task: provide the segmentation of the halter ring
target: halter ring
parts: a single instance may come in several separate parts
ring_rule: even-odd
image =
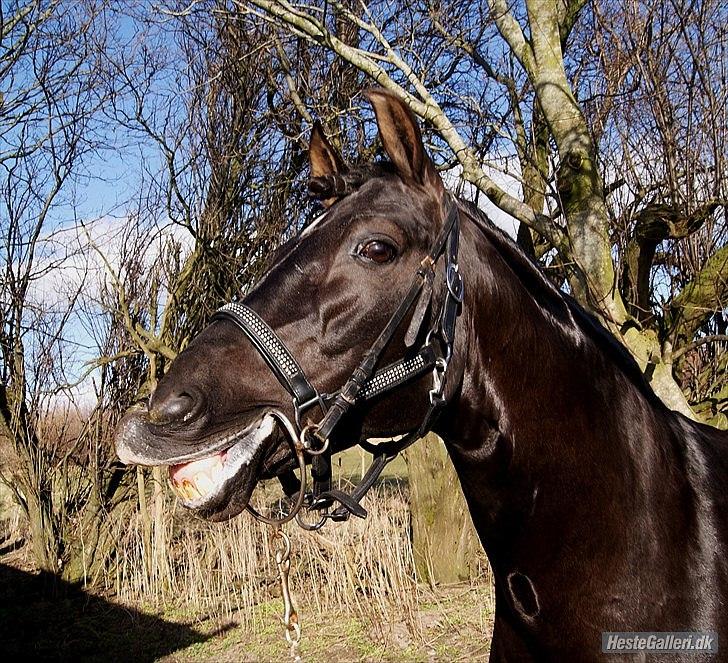
[[[306,466],[303,447],[297,436],[295,428],[288,418],[281,411],[276,409],[272,409],[267,413],[274,417],[284,430],[289,444],[292,448],[295,454],[301,476],[300,483],[301,483],[296,501],[292,508],[286,515],[281,518],[271,518],[262,514],[249,504],[246,506],[246,510],[257,520],[270,525],[279,526],[288,522],[298,515],[302,508],[306,497]]]
[[[318,424],[307,424],[301,431],[299,441],[305,452],[312,456],[320,455],[327,451],[329,444],[329,440],[327,437],[319,448],[314,448],[311,443],[312,438],[321,444],[321,441],[317,434],[319,429]]]

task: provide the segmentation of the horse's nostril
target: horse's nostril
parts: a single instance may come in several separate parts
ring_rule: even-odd
[[[156,423],[177,423],[192,420],[201,409],[201,396],[189,391],[173,391],[160,398],[155,394],[150,403],[149,411],[151,419]]]

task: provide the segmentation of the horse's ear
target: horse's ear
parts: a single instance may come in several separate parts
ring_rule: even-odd
[[[320,199],[323,205],[327,207],[336,202],[337,196],[333,195],[336,188],[336,176],[346,173],[348,169],[344,161],[325,136],[320,123],[316,121],[313,127],[309,144],[309,153],[310,175],[309,189],[313,195]],[[332,194],[329,198],[328,194]]]
[[[328,140],[323,132],[320,122],[316,121],[313,126],[309,144],[309,152],[310,174],[310,178],[323,177],[330,175],[343,174],[348,170],[342,158]]]
[[[373,88],[364,93],[373,106],[382,143],[385,151],[403,179],[423,185],[430,184],[444,190],[444,186],[438,172],[425,150],[418,122],[412,112],[399,97],[383,89]]]

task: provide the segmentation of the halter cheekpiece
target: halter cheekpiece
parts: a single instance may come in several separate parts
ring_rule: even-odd
[[[443,227],[418,268],[408,292],[358,366],[340,389],[332,394],[322,394],[312,384],[295,358],[275,332],[254,310],[239,302],[225,304],[211,318],[231,320],[243,331],[279,381],[292,397],[295,425],[278,412],[276,416],[290,439],[302,474],[299,482],[292,469],[279,477],[285,493],[294,499],[294,507],[285,517],[276,520],[263,516],[248,505],[248,510],[259,520],[275,524],[289,521],[295,516],[301,526],[307,529],[319,529],[327,520],[342,521],[353,515],[364,518],[368,513],[359,503],[386,466],[399,453],[429,431],[446,400],[444,394],[447,373],[454,346],[456,321],[461,311],[463,298],[463,279],[458,267],[459,222],[458,208],[451,194],[446,194],[447,212]],[[329,439],[344,415],[353,407],[375,399],[416,379],[431,370],[432,378],[428,409],[419,427],[402,438],[378,444],[360,441],[359,445],[373,455],[372,463],[359,484],[349,493],[331,487],[331,451]],[[441,302],[437,313],[431,316],[432,323],[419,350],[377,370],[383,352],[414,305],[414,310],[405,338],[405,345],[409,348],[415,344],[428,310],[434,310],[433,286],[436,265],[444,254],[445,260]],[[305,453],[311,456],[313,487],[312,493],[305,493]],[[319,514],[317,522],[310,524],[303,519],[300,512],[303,505]],[[304,415],[315,407],[323,414],[318,422],[313,423]],[[336,503],[340,505],[332,511],[328,510]]]

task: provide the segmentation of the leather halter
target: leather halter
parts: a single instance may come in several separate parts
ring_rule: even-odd
[[[359,503],[385,467],[399,453],[430,430],[439,411],[446,401],[444,395],[445,381],[455,339],[455,324],[462,307],[463,283],[458,265],[459,215],[456,201],[448,193],[445,223],[428,253],[421,262],[408,292],[382,331],[344,385],[332,394],[322,394],[315,388],[285,344],[255,311],[240,302],[225,304],[211,318],[231,320],[243,331],[279,381],[292,397],[296,425],[303,450],[312,455],[313,494],[308,497],[308,510],[324,511],[316,525],[310,525],[298,516],[299,524],[308,529],[318,529],[328,520],[346,520],[350,514],[364,518],[368,513]],[[371,466],[357,487],[350,493],[331,489],[331,454],[329,439],[344,415],[354,406],[375,399],[423,375],[432,369],[432,387],[429,393],[429,408],[418,429],[397,440],[374,445],[362,440],[358,444],[374,456]],[[433,309],[432,322],[423,344],[417,352],[376,371],[381,356],[413,305],[415,309],[404,342],[409,348],[418,337],[427,310]],[[434,315],[433,286],[436,265],[444,253],[445,259],[442,298],[438,312]],[[285,492],[291,497],[302,488],[291,470],[279,477]],[[317,406],[324,416],[317,423],[303,424],[304,413]],[[335,501],[341,505],[331,513],[327,512]],[[249,508],[257,518],[267,520]]]

